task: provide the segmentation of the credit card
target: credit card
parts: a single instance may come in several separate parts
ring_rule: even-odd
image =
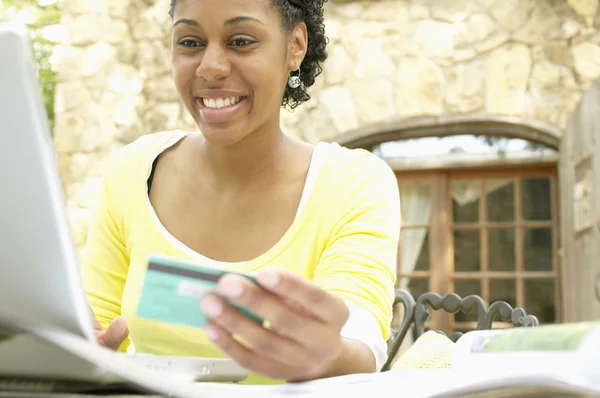
[[[230,273],[234,273],[255,281],[254,276],[248,274],[226,270],[206,267],[190,262],[168,257],[152,256],[149,260],[148,268],[145,275],[137,310],[137,317],[191,327],[202,328],[210,319],[201,311],[200,302],[207,293],[217,293],[217,283],[222,276]],[[262,324],[263,320],[247,309],[232,303],[238,310],[255,321]]]

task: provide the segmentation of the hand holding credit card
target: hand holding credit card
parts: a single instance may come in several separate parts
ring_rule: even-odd
[[[232,271],[206,267],[193,263],[169,257],[153,256],[149,259],[148,269],[145,276],[137,311],[137,316],[148,319],[192,327],[201,328],[208,322],[208,318],[201,310],[200,302],[207,293],[217,293],[218,280],[227,273],[235,273],[243,276],[255,282],[255,278],[251,275]],[[262,323],[262,319],[243,307],[234,305],[237,309],[257,322]]]
[[[228,357],[234,360],[244,368],[270,378],[291,381],[298,381],[344,374],[347,365],[341,364],[349,355],[353,361],[356,356],[361,356],[361,364],[356,369],[362,372],[371,369],[373,354],[370,348],[359,340],[342,338],[342,330],[350,315],[349,308],[341,296],[322,288],[306,277],[283,269],[264,269],[252,275],[225,269],[214,269],[175,259],[162,257],[151,257],[143,285],[137,313],[139,317],[202,329],[210,341]]]

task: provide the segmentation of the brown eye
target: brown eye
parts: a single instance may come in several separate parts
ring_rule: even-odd
[[[231,40],[231,45],[235,47],[244,47],[252,44],[256,42],[255,41],[248,39],[243,38],[239,38],[232,41]]]
[[[178,43],[180,46],[187,47],[191,48],[200,46],[201,44],[200,42],[196,40],[186,39],[184,40],[182,40]]]

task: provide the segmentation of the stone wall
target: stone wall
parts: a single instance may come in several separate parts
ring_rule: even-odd
[[[292,112],[283,111],[283,126],[288,134],[312,142],[339,136],[355,129],[379,122],[415,117],[468,114],[507,115],[549,123],[562,131],[570,114],[584,91],[600,74],[600,20],[597,0],[401,0],[339,1],[327,4],[326,21],[330,57],[308,103]],[[96,196],[103,164],[109,156],[142,134],[168,129],[195,128],[177,98],[170,73],[168,0],[64,0],[66,39],[62,51],[62,61],[57,92],[55,141],[68,200],[68,211],[79,247],[86,240],[89,211]]]

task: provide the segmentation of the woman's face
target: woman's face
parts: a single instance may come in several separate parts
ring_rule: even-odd
[[[284,33],[279,13],[270,4],[270,0],[179,0],[174,10],[172,40],[172,56],[174,80],[180,98],[209,142],[219,145],[230,145],[240,141],[253,131],[262,128],[278,128],[279,114],[283,93],[290,71],[298,68],[305,52],[301,42],[305,32],[296,30],[291,36]]]

